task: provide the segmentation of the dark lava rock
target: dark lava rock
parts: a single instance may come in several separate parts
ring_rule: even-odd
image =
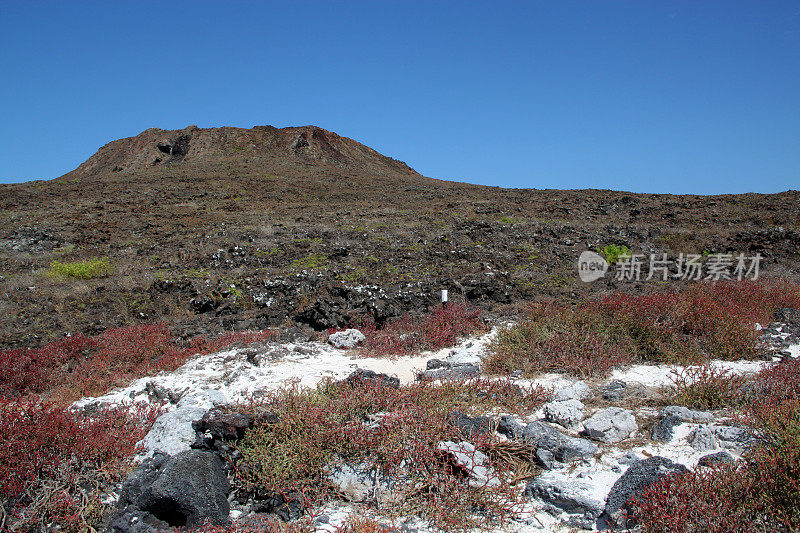
[[[653,428],[652,435],[652,440],[659,442],[666,443],[671,441],[673,437],[673,429],[682,423],[681,417],[676,415],[668,415],[660,417],[660,418]]]
[[[428,369],[419,374],[418,379],[423,380],[444,380],[448,379],[455,380],[464,380],[480,376],[481,370],[479,366],[472,364],[454,364],[443,362],[436,359],[428,361]],[[434,368],[431,368],[431,361],[434,361]]]
[[[520,424],[512,417],[508,415],[502,415],[498,423],[497,431],[508,438],[514,440],[519,440],[522,436],[524,428],[525,427]]]
[[[441,368],[446,368],[452,365],[444,361],[439,359],[434,358],[426,361],[426,370],[433,370]]]
[[[784,308],[774,311],[774,319],[779,322],[782,322],[788,324],[800,324],[800,313],[797,309],[791,308]]]
[[[448,420],[452,425],[456,426],[465,438],[477,435],[484,435],[494,431],[494,423],[492,419],[484,416],[479,416],[471,417],[457,411],[452,413],[448,416]]]
[[[683,465],[674,462],[664,457],[656,456],[633,463],[623,475],[616,481],[608,495],[604,512],[600,519],[599,524],[605,527],[618,528],[629,528],[635,525],[634,521],[626,517],[626,511],[630,511],[629,501],[653,483],[669,475],[687,473],[688,469]]]
[[[311,327],[301,325],[290,327],[291,328],[282,329],[279,335],[278,342],[283,343],[292,343],[307,342],[311,339],[315,332]]]
[[[272,495],[262,496],[257,500],[252,503],[251,508],[253,512],[274,514],[285,521],[296,520],[302,516],[305,508],[303,502],[303,496],[300,494],[290,494],[286,495],[278,494],[270,494]]]
[[[108,531],[142,533],[162,530],[166,527],[179,527],[194,528],[206,523],[225,526],[230,525],[229,515],[230,509],[227,494],[230,490],[230,484],[224,472],[221,459],[214,453],[190,449],[173,457],[163,454],[158,454],[142,463],[123,484],[117,511],[111,518]]]
[[[538,446],[535,453],[538,462],[543,468],[550,469],[555,467],[554,461],[565,463],[580,459],[585,459],[591,457],[598,452],[598,447],[587,439],[571,437],[542,422],[535,421],[528,424],[522,431],[522,441]]]
[[[270,412],[257,414],[229,413],[219,408],[213,408],[204,414],[202,418],[191,423],[195,433],[195,442],[190,446],[195,449],[215,452],[224,460],[225,470],[231,469],[233,464],[241,458],[241,454],[231,443],[244,437],[246,431],[258,423],[276,423],[279,419],[278,415]]]
[[[698,466],[708,466],[706,467],[714,466],[718,464],[734,462],[734,458],[726,451],[718,452],[706,455],[700,458],[698,462]]]
[[[367,370],[358,368],[343,381],[353,387],[367,385],[388,387],[398,389],[400,384],[399,378],[390,376],[383,373],[377,373],[371,370]]]
[[[193,422],[192,426],[195,431],[203,434],[208,433],[213,438],[222,440],[231,441],[240,440],[248,429],[252,428],[256,422],[267,422],[274,423],[278,421],[278,416],[273,413],[262,413],[257,415],[244,413],[228,413],[221,409],[215,407],[206,412],[201,419]]]
[[[611,401],[615,401],[619,400],[622,396],[624,391],[627,387],[626,381],[618,380],[614,380],[604,387],[602,395],[604,399]]]

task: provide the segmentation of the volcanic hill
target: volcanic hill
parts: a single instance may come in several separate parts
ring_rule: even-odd
[[[800,192],[709,196],[638,194],[600,190],[505,189],[432,179],[349,138],[316,127],[190,128],[179,130],[148,129],[136,136],[110,142],[72,172],[53,180],[0,186],[0,348],[37,345],[66,333],[91,333],[129,323],[165,321],[184,337],[223,330],[297,325],[318,330],[345,326],[367,316],[379,323],[435,304],[440,289],[449,289],[454,297],[506,314],[525,301],[552,297],[576,299],[587,293],[612,290],[643,291],[659,283],[606,280],[586,285],[578,279],[575,266],[579,252],[614,244],[642,254],[761,253],[763,274],[797,278],[800,259]],[[59,275],[54,266],[105,258],[111,270],[83,278]]]

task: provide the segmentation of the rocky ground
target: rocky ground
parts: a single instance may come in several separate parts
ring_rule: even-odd
[[[68,333],[94,334],[111,327],[163,320],[185,337],[230,330],[301,324],[317,330],[346,327],[367,316],[379,324],[410,312],[419,313],[438,301],[439,290],[502,314],[511,314],[521,301],[555,297],[575,301],[586,294],[611,291],[641,292],[663,284],[657,280],[581,282],[575,272],[579,253],[615,244],[643,254],[701,254],[704,259],[715,253],[763,255],[762,274],[796,279],[800,262],[800,198],[796,190],[772,195],[673,196],[590,190],[500,189],[431,179],[352,140],[312,126],[299,128],[147,130],[138,136],[111,142],[76,170],[56,180],[0,186],[0,348],[37,346]],[[53,260],[64,263],[108,257],[111,272],[86,279],[47,276]]]
[[[283,532],[285,526],[257,526],[263,516],[281,517],[298,531],[377,532],[375,524],[352,525],[371,516],[389,530],[426,531],[482,526],[509,531],[555,531],[625,526],[626,501],[656,478],[739,458],[756,442],[734,408],[701,411],[676,405],[664,391],[686,369],[677,365],[629,364],[696,350],[685,362],[716,356],[706,348],[719,345],[764,360],[712,361],[705,370],[733,380],[800,357],[800,318],[793,309],[780,310],[752,350],[751,326],[778,308],[797,307],[800,258],[800,192],[769,195],[675,196],[603,191],[508,190],[431,179],[352,140],[313,126],[278,129],[266,126],[246,130],[234,128],[153,130],[109,143],[73,172],[54,180],[0,186],[0,382],[1,456],[16,477],[0,478],[3,497],[0,530],[13,518],[21,529],[104,523],[107,530],[143,533],[168,527],[193,527],[208,519],[219,527]],[[696,254],[705,267],[721,254],[760,256],[764,291],[756,285],[721,285],[721,298],[660,300],[708,307],[653,314],[646,301],[638,309],[569,314],[583,305],[609,305],[589,296],[686,288],[683,278],[618,280],[612,274],[590,284],[579,280],[578,255],[607,247],[676,260],[683,254]],[[532,325],[533,341],[550,326],[563,333],[565,353],[511,353],[498,376],[486,368],[505,323],[525,319],[528,303],[545,300],[565,304],[549,323]],[[419,352],[428,335],[442,337],[435,314],[442,289],[455,302],[478,308],[464,331],[483,331],[442,350]],[[624,340],[625,362],[604,376],[577,380],[573,375],[595,367],[569,368],[595,346],[614,352]],[[384,334],[396,345],[418,347],[411,355],[380,358],[372,336]],[[155,414],[159,415],[141,442],[138,468],[127,477],[133,444]],[[557,373],[541,374],[532,358],[552,356]],[[404,322],[433,325],[422,335],[395,326]],[[303,458],[275,465],[274,449]],[[736,294],[756,295],[751,314]],[[105,410],[134,404],[158,409],[141,411]],[[29,449],[30,457],[13,454],[14,443]],[[388,407],[362,412],[364,400]],[[349,456],[329,456],[332,448],[348,450]],[[318,439],[306,447],[298,432]],[[276,478],[296,485],[273,486]],[[280,429],[286,439],[269,440]]]
[[[325,378],[336,380],[370,380],[391,387],[403,387],[419,379],[443,381],[476,379],[497,328],[487,334],[463,340],[457,347],[391,359],[360,358],[356,347],[363,338],[354,329],[332,335],[327,343],[302,340],[251,345],[195,358],[174,372],[141,379],[101,397],[81,399],[72,408],[90,412],[98,407],[143,401],[165,408],[142,444],[142,464],[116,493],[108,495],[118,502],[118,510],[110,522],[109,531],[149,531],[170,525],[198,525],[205,519],[242,526],[268,514],[291,520],[304,516],[310,530],[335,531],[353,516],[369,515],[402,531],[431,531],[436,529],[421,517],[384,514],[400,493],[402,479],[387,477],[369,463],[332,463],[326,467],[326,481],[338,489],[339,498],[311,510],[293,499],[252,500],[242,493],[229,466],[242,458],[225,443],[236,443],[253,425],[257,417],[226,408],[286,386],[314,387]],[[476,414],[453,413],[452,422],[465,435],[485,434],[501,443],[528,447],[530,466],[517,486],[521,499],[499,529],[518,532],[588,530],[625,527],[626,501],[659,477],[736,459],[758,440],[729,410],[707,412],[665,404],[663,390],[681,367],[664,365],[638,365],[616,370],[609,378],[577,381],[562,374],[547,374],[514,383],[543,389],[548,401],[524,419],[501,411],[485,412],[476,404]],[[712,366],[745,376],[784,359],[800,358],[800,320],[789,309],[763,332],[760,342],[772,361],[713,361]],[[471,486],[492,487],[503,483],[486,456],[467,440],[441,442],[438,450],[466,472]],[[367,419],[379,426],[385,413],[376,413]]]

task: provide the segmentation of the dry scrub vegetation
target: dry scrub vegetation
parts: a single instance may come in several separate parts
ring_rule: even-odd
[[[487,362],[487,370],[501,374],[522,370],[527,376],[542,372],[559,372],[585,377],[606,375],[612,368],[633,363],[657,363],[698,364],[713,358],[727,360],[752,359],[758,356],[756,343],[759,333],[754,324],[769,324],[774,310],[787,307],[800,308],[800,285],[782,280],[697,283],[684,290],[653,292],[643,295],[617,294],[590,299],[573,307],[557,302],[538,303],[530,306],[526,317],[517,325],[500,332],[494,346],[494,353]]]
[[[247,490],[293,495],[309,505],[319,504],[334,494],[324,479],[323,467],[336,457],[349,462],[365,461],[397,480],[400,497],[386,511],[394,515],[418,515],[445,529],[482,526],[489,522],[499,523],[512,514],[521,496],[513,487],[515,463],[509,463],[504,454],[494,452],[503,446],[489,429],[479,433],[466,433],[453,422],[455,413],[473,411],[477,406],[483,410],[499,409],[522,416],[532,413],[548,396],[542,388],[521,387],[510,382],[482,379],[436,385],[424,382],[396,388],[365,379],[348,382],[324,382],[315,390],[287,389],[276,391],[258,404],[245,407],[248,412],[271,413],[278,417],[258,423],[237,445],[243,457],[237,467],[238,479]],[[469,475],[453,465],[436,447],[441,441],[466,441],[495,459],[492,464],[505,482],[498,487],[469,485]],[[374,424],[366,424],[367,415],[382,414]]]
[[[306,503],[323,503],[336,495],[324,481],[322,467],[335,457],[350,461],[366,461],[401,480],[402,497],[394,507],[380,510],[390,518],[413,512],[444,529],[455,530],[501,523],[512,515],[521,500],[517,480],[533,473],[528,457],[513,454],[489,432],[464,433],[451,421],[455,411],[473,415],[502,412],[525,417],[547,398],[543,389],[521,387],[509,380],[481,378],[459,383],[417,383],[393,389],[378,382],[324,382],[314,390],[280,389],[244,407],[252,412],[277,413],[277,420],[263,419],[236,444],[242,455],[234,480],[241,489],[300,494]],[[0,529],[31,530],[48,522],[66,531],[84,531],[99,524],[106,509],[101,496],[128,473],[135,443],[145,434],[157,411],[136,408],[73,413],[63,408],[79,396],[99,394],[135,378],[176,368],[195,353],[208,353],[236,343],[274,340],[275,332],[239,333],[178,344],[162,324],[109,330],[95,337],[72,336],[33,350],[8,350],[0,353],[0,499],[3,511]],[[800,286],[773,280],[760,282],[696,284],[684,291],[659,292],[641,296],[615,295],[589,300],[571,308],[556,303],[536,304],[524,320],[500,333],[488,360],[488,369],[503,376],[521,369],[529,376],[550,371],[587,376],[601,376],[614,366],[637,362],[702,363],[711,357],[730,359],[757,357],[755,323],[767,324],[776,308],[800,306]],[[678,375],[668,395],[674,403],[705,409],[731,408],[760,438],[759,445],[734,465],[701,469],[654,484],[636,504],[636,515],[644,531],[796,531],[800,526],[800,362],[788,361],[770,367],[750,379],[737,378],[701,364]],[[453,304],[418,319],[404,319],[381,328],[368,327],[364,354],[397,354],[451,345],[461,336],[488,330],[478,311]],[[503,482],[497,487],[471,487],[467,476],[435,450],[438,442],[467,441],[487,454]],[[341,532],[392,532],[391,528],[359,516],[340,527]],[[271,523],[265,531],[302,531],[306,526]],[[365,423],[366,416],[382,413],[376,424]]]

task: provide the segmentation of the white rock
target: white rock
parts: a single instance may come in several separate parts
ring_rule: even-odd
[[[466,470],[470,476],[469,485],[473,487],[490,487],[499,486],[501,482],[497,475],[489,465],[489,461],[487,456],[475,448],[474,445],[466,441],[458,443],[450,441],[444,441],[437,444],[437,450],[450,454],[453,458],[456,464]]]
[[[592,439],[607,443],[615,443],[627,438],[638,429],[638,425],[632,412],[621,408],[612,407],[607,409],[600,411],[584,422],[584,429],[583,434]]]
[[[687,437],[688,443],[696,450],[702,452],[715,449],[718,447],[718,442],[713,430],[706,425],[702,425],[692,430]]]
[[[149,457],[157,451],[172,455],[188,450],[195,439],[195,432],[192,426],[192,421],[200,419],[208,409],[196,406],[190,406],[176,409],[163,414],[157,418],[151,429],[141,442],[144,452],[143,458]]]
[[[445,360],[445,362],[455,366],[456,365],[466,365],[468,364],[477,366],[481,366],[482,360],[475,350],[470,348],[461,348],[452,350],[449,356]]]
[[[584,381],[579,381],[569,386],[561,389],[554,394],[554,401],[562,401],[571,399],[582,400],[588,398],[590,395],[590,389]]]
[[[550,402],[544,405],[544,414],[547,421],[559,424],[567,428],[573,426],[583,420],[585,407],[583,403],[576,399],[570,399],[563,401],[558,401]]]
[[[207,410],[213,407],[230,403],[225,394],[220,391],[215,389],[202,388],[187,392],[182,396],[177,405],[178,408],[199,407],[203,408]]]
[[[342,461],[338,457],[332,462],[325,466],[323,470],[328,481],[341,492],[346,499],[354,503],[373,502],[383,503],[398,496],[391,491],[390,483],[380,474],[379,470],[367,462],[351,464]]]
[[[154,452],[158,451],[172,455],[191,449],[190,445],[195,441],[195,432],[192,426],[192,422],[201,418],[210,408],[228,403],[226,396],[221,392],[214,389],[203,388],[186,392],[174,408],[158,417],[148,433],[141,442],[144,451],[142,458],[150,457]]]
[[[709,429],[713,432],[718,441],[718,444],[723,448],[736,450],[742,452],[751,447],[757,442],[757,438],[749,431],[743,427],[733,426],[711,426]]]
[[[713,422],[715,418],[713,414],[708,412],[702,411],[692,410],[682,406],[669,406],[662,409],[660,417],[665,418],[671,415],[677,416],[682,420],[686,422],[709,423]]]
[[[343,331],[334,333],[329,336],[328,342],[336,348],[341,349],[350,349],[358,345],[366,339],[365,335],[357,329],[348,329]]]
[[[525,496],[537,498],[570,514],[575,514],[589,518],[590,520],[595,519],[604,511],[605,501],[597,496],[596,489],[591,483],[566,478],[558,473],[546,472],[529,483],[525,490]]]

